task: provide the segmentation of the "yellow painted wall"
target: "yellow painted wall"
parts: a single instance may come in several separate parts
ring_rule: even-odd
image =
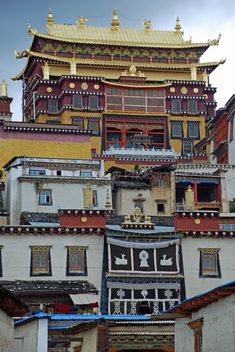
[[[70,158],[87,159],[91,158],[90,142],[71,142],[49,141],[42,140],[40,141],[12,139],[0,139],[0,149],[1,153],[0,164],[0,171],[8,161],[15,156],[23,156],[21,155],[40,157]],[[3,180],[5,179],[5,175],[3,175]]]
[[[199,122],[199,137],[201,137],[197,140],[195,140],[195,144],[196,143],[203,139],[205,136],[206,127],[205,123],[205,119],[202,115],[202,117],[186,116],[169,116],[168,123],[168,127],[170,143],[171,147],[178,153],[182,153],[182,139],[172,139],[171,136],[171,121],[183,121],[183,124],[184,138],[187,138],[187,132],[188,124],[187,122],[191,121],[195,121]]]

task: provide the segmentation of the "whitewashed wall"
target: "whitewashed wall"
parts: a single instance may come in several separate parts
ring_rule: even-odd
[[[14,345],[13,352],[37,352],[38,330],[39,321],[38,319],[23,325],[16,326],[14,332]]]
[[[235,248],[235,239],[225,238],[191,238],[182,238],[182,253],[184,269],[185,281],[186,293],[186,297],[189,298],[193,296],[207,291],[226,282],[234,280],[235,276],[235,262],[234,258]],[[200,255],[199,248],[220,248],[219,255],[221,274],[221,278],[199,278],[199,271]]]
[[[103,249],[103,244],[104,240],[103,236],[93,235],[34,235],[30,234],[24,235],[0,235],[0,245],[3,246],[2,251],[2,257],[3,277],[0,278],[0,282],[3,280],[81,280],[87,280],[94,285],[100,292],[102,271]],[[31,250],[30,246],[51,246],[50,252],[51,258],[52,276],[38,276],[30,277],[30,268]],[[66,246],[87,246],[87,276],[66,276],[67,251]]]
[[[5,352],[12,352],[13,340],[14,329],[13,326],[13,321],[1,308],[0,311],[0,351]]]
[[[234,330],[235,318],[234,303],[235,305],[235,295],[231,295],[207,306],[192,314],[191,319],[187,318],[176,318],[175,325],[175,340],[176,352],[194,352],[194,337],[193,330],[187,326],[187,323],[202,318],[204,319],[202,327],[202,351],[211,352],[219,352],[223,351],[230,352],[234,352],[235,350]]]

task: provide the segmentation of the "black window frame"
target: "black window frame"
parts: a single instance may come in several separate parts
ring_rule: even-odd
[[[87,252],[87,247],[83,246],[78,246],[74,245],[76,246],[66,246],[67,250],[67,255],[66,272],[66,276],[86,276],[88,275],[87,268],[87,255],[86,250]],[[80,252],[83,262],[81,266],[82,269],[83,267],[83,270],[75,269],[73,270],[71,263],[71,256],[73,255],[73,251],[74,253],[78,252],[77,255]]]
[[[52,276],[51,257],[51,255],[50,250],[51,246],[38,246],[34,245],[36,246],[31,246],[31,250],[30,269],[30,276],[33,277],[38,276]],[[45,253],[46,262],[47,262],[46,266],[47,270],[36,270],[35,267],[36,266],[35,262],[35,258],[37,254],[43,256],[45,254],[43,253],[41,255],[41,252],[46,252]]]
[[[200,254],[199,274],[200,279],[201,278],[220,278],[222,277],[221,273],[220,262],[219,253],[220,249],[206,248],[201,248],[200,250],[199,248]],[[204,267],[205,263],[204,262],[206,256],[209,257],[209,256],[214,257],[215,262],[216,262],[215,266],[215,270],[211,270],[207,269],[207,271]]]
[[[174,139],[180,139],[184,137],[183,124],[183,122],[179,121],[171,121],[171,138]],[[174,129],[177,125],[177,129],[180,125],[181,133],[182,134],[176,135],[175,136],[175,132]]]
[[[47,110],[48,114],[51,114],[58,113],[59,109],[58,108],[58,99],[48,99],[47,104]]]
[[[41,189],[40,191],[39,189],[38,198],[38,205],[43,206],[51,206],[53,205],[52,194],[52,189]],[[49,201],[47,202],[41,202],[41,193],[43,192],[49,192]]]

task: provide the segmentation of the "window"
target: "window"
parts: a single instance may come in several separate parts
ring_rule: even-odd
[[[144,213],[144,200],[142,199],[135,199],[134,202],[134,208],[138,208],[137,207],[142,211],[140,212]]]
[[[171,107],[172,113],[180,113],[181,111],[181,100],[172,100],[172,109]]]
[[[234,136],[234,115],[230,121],[230,134],[229,132],[230,136],[230,142],[233,140]]]
[[[98,207],[98,199],[97,190],[93,190],[92,194],[93,196],[93,207]]]
[[[47,120],[46,123],[52,125],[56,125],[61,124],[61,122],[56,120]]]
[[[58,100],[54,99],[48,99],[48,113],[57,113],[58,111]]]
[[[160,213],[164,214],[165,212],[165,202],[159,202],[158,200],[157,205],[157,213],[159,214]]]
[[[88,129],[93,131],[96,135],[99,135],[100,133],[99,118],[88,118]]]
[[[85,171],[87,170],[83,171],[80,171],[80,177],[92,177],[92,172],[90,171]]]
[[[200,253],[200,277],[221,277],[220,267],[219,262],[219,249],[207,248],[205,249],[199,249]]]
[[[52,274],[51,269],[50,248],[51,247],[45,246],[39,246],[35,247],[31,247],[31,261],[30,272],[30,276],[51,276]]]
[[[44,175],[46,174],[46,171],[43,169],[30,169],[29,171],[29,175],[33,176]]]
[[[100,97],[91,95],[90,97],[89,95],[89,109],[92,110],[97,110],[99,107],[99,98]]]
[[[171,121],[171,134],[172,138],[182,138],[183,136],[183,123],[179,121]]]
[[[195,114],[198,113],[198,106],[197,101],[193,100],[189,100],[188,103],[188,112],[192,114],[195,113]]]
[[[57,170],[56,173],[57,176],[62,176],[62,171],[61,170]]]
[[[202,352],[202,334],[203,318],[199,319],[198,319],[187,324],[189,328],[190,327],[193,330],[194,334],[194,352]]]
[[[188,138],[192,138],[199,139],[199,123],[197,122],[188,122]]]
[[[183,151],[182,149],[183,155],[192,154],[193,154],[193,141],[189,140],[183,140]]]
[[[39,191],[39,205],[52,205],[52,191],[50,190],[43,190]]]
[[[83,99],[82,95],[74,95],[73,98],[73,106],[75,109],[79,109],[83,108]]]
[[[2,248],[4,247],[0,246],[0,277],[4,276],[3,275],[2,268]]]
[[[67,264],[66,275],[87,275],[86,255],[86,247],[74,246],[70,246],[72,247],[67,247]]]
[[[71,117],[72,119],[72,124],[75,125],[80,129],[84,129],[84,119],[83,117],[79,117],[73,116]]]

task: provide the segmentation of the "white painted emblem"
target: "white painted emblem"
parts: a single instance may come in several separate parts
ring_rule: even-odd
[[[115,264],[118,265],[127,265],[128,261],[126,258],[126,255],[122,253],[121,255],[121,259],[120,257],[116,257],[115,255]]]
[[[149,255],[147,251],[143,250],[139,253],[139,257],[141,261],[140,263],[140,267],[149,267],[149,265],[147,261],[149,257]]]
[[[163,266],[172,266],[173,263],[172,260],[173,257],[166,259],[167,255],[165,253],[163,256],[162,254],[162,259],[160,261],[160,265]]]

